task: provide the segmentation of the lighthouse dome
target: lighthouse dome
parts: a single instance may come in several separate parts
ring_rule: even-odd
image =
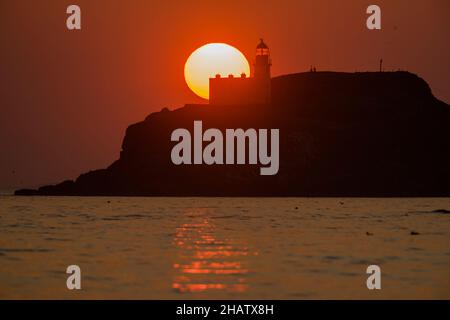
[[[256,55],[259,56],[269,56],[269,50],[268,46],[264,43],[263,39],[260,39],[260,43],[257,45],[256,50]]]

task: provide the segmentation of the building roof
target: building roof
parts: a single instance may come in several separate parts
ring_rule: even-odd
[[[264,42],[262,38],[261,37],[260,42],[257,47],[257,49],[268,49],[268,47]]]

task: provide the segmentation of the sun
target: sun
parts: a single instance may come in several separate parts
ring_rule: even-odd
[[[219,74],[224,77],[231,75],[238,77],[243,73],[245,73],[247,77],[250,76],[250,65],[246,58],[239,50],[234,47],[224,43],[209,43],[195,50],[189,57],[186,62],[184,70],[185,81],[190,89],[199,96],[205,99],[209,99],[209,78],[212,78]]]

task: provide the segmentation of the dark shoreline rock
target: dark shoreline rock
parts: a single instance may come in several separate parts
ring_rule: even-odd
[[[431,211],[434,213],[449,214],[450,214],[450,210],[442,209],[439,209]]]

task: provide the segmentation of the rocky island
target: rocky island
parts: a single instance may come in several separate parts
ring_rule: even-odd
[[[189,105],[170,111],[166,108],[151,114],[143,121],[129,126],[124,137],[120,157],[107,168],[82,174],[74,181],[65,181],[56,185],[42,187],[36,190],[25,189],[16,191],[16,195],[110,196],[363,196],[374,197],[425,196],[450,196],[450,106],[434,97],[428,84],[418,76],[407,72],[365,72],[359,73],[307,72],[276,77],[271,79],[271,103],[267,105]],[[170,139],[172,131],[178,128],[191,128],[195,120],[201,120],[204,127],[224,129],[229,128],[279,128],[279,169],[276,175],[259,175],[259,166],[250,164],[240,165],[174,165],[170,158],[174,142]]]

